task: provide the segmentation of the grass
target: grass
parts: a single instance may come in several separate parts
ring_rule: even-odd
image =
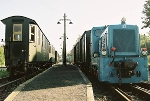
[[[6,70],[0,70],[0,78],[6,77],[10,75],[9,74]]]

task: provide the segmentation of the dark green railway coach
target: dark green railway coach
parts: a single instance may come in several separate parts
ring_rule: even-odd
[[[12,75],[17,72],[24,73],[28,72],[26,71],[31,71],[38,68],[42,68],[49,67],[52,63],[51,64],[49,60],[51,57],[55,57],[55,53],[53,54],[51,50],[55,48],[51,48],[50,42],[45,35],[36,22],[36,21],[26,17],[22,16],[13,16],[0,20],[6,25],[5,30],[5,64],[8,68]],[[54,49],[53,51],[55,51]]]

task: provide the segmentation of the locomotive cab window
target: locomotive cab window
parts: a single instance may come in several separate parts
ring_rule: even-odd
[[[13,24],[13,41],[22,41],[22,24]]]
[[[95,36],[99,37],[102,32],[102,31],[103,30],[99,29],[94,31],[96,32],[95,33],[94,32]]]

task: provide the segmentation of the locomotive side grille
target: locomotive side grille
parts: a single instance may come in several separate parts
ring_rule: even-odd
[[[135,30],[120,29],[114,29],[113,32],[113,46],[116,47],[116,52],[135,52],[136,48],[135,50]]]

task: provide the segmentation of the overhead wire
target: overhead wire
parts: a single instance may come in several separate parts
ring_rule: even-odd
[[[46,1],[42,0],[37,0],[38,3],[43,6],[49,9],[54,13],[52,14],[56,14],[58,16],[62,16],[63,14],[63,12],[59,11],[61,10],[58,10],[47,3]],[[53,44],[55,43],[50,43]],[[51,2],[51,4],[52,4],[52,3]],[[52,42],[52,41],[51,40],[51,42]],[[55,46],[55,48],[56,48],[56,47]],[[58,49],[57,48],[57,50],[58,50]]]
[[[64,13],[62,12],[61,12],[49,5],[42,0],[37,0],[38,2],[44,6],[52,11],[56,14],[58,14],[58,13],[62,15]]]

